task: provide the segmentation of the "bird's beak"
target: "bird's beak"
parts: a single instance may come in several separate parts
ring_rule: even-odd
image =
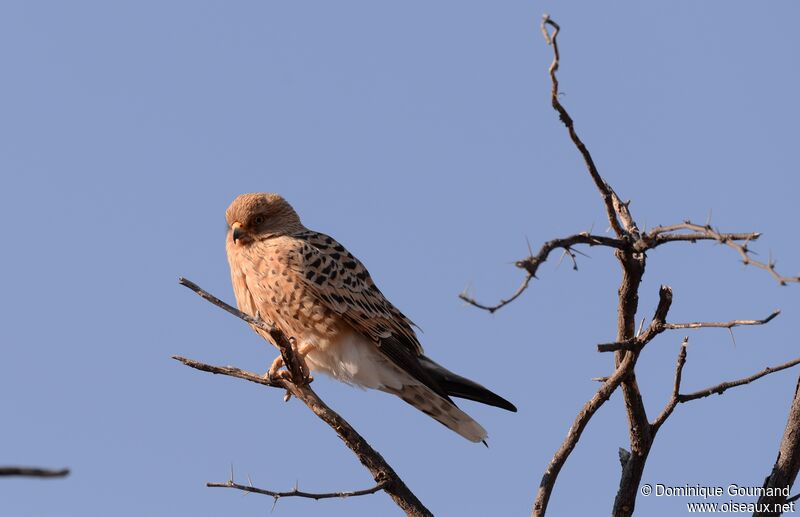
[[[245,232],[240,222],[234,222],[231,227],[232,229],[232,238],[235,243],[243,236]]]

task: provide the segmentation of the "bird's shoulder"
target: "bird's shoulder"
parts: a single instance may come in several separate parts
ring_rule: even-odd
[[[351,326],[369,336],[376,341],[394,336],[408,343],[411,349],[421,352],[421,347],[412,328],[414,324],[384,296],[373,280],[368,270],[359,260],[334,238],[322,233],[309,230],[293,234],[289,263],[290,267],[296,272],[300,280],[313,288],[319,298],[333,310],[347,319]]]
[[[290,262],[302,271],[307,281],[321,287],[326,286],[353,292],[371,292],[376,295],[380,293],[365,266],[340,243],[328,235],[309,230],[292,234],[289,255]]]

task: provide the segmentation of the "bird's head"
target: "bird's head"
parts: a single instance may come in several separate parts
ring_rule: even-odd
[[[278,194],[270,193],[249,193],[238,196],[231,204],[226,211],[226,218],[229,244],[236,245],[247,245],[262,238],[266,238],[289,234],[304,229],[296,212],[287,201]]]

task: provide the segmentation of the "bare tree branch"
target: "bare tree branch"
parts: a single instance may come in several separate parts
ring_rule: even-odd
[[[584,429],[597,410],[605,403],[624,380],[631,375],[639,354],[632,353],[625,356],[610,377],[595,379],[604,382],[592,398],[586,403],[578,414],[565,439],[554,455],[544,473],[537,493],[532,513],[534,517],[545,515],[550,496],[561,469],[579,440]],[[659,293],[659,302],[653,318],[654,321],[663,321],[666,317],[672,301],[672,290],[667,286],[662,286]]]
[[[679,353],[676,366],[675,378],[671,397],[661,414],[657,417],[651,425],[651,435],[655,436],[660,428],[666,420],[672,413],[679,402],[679,394],[681,385],[682,373],[686,360],[688,337],[684,337]]]
[[[533,517],[544,516],[558,476],[563,466],[579,440],[588,422],[597,411],[610,397],[619,386],[625,376],[629,374],[635,363],[635,356],[631,354],[625,358],[612,375],[608,377],[590,400],[580,410],[568,432],[566,437],[546,468],[537,492],[532,512]]]
[[[571,140],[583,159],[590,176],[601,195],[609,223],[618,238],[601,242],[597,236],[591,236],[593,242],[568,242],[576,236],[546,242],[537,255],[531,254],[515,264],[528,273],[518,289],[508,298],[495,305],[482,305],[462,292],[460,299],[492,313],[517,299],[528,288],[540,265],[553,249],[560,248],[575,262],[573,244],[601,245],[614,248],[622,270],[618,296],[616,342],[598,345],[598,351],[615,351],[615,374],[593,379],[603,383],[593,398],[586,403],[577,416],[566,438],[546,469],[536,495],[532,516],[544,516],[557,477],[564,463],[577,443],[586,424],[617,387],[621,388],[628,421],[630,450],[620,457],[623,469],[612,512],[615,517],[632,515],[643,470],[657,432],[680,403],[751,382],[765,375],[797,364],[800,359],[764,371],[745,379],[727,382],[700,392],[684,395],[680,394],[681,379],[686,360],[687,340],[683,341],[677,361],[672,396],[660,414],[650,423],[636,379],[635,368],[639,355],[647,344],[666,329],[725,328],[730,330],[737,326],[766,324],[779,315],[778,310],[761,320],[735,320],[724,322],[667,323],[666,318],[672,298],[672,291],[664,285],[660,291],[659,305],[651,323],[646,329],[637,331],[635,327],[641,281],[645,271],[648,251],[668,242],[716,241],[737,251],[746,265],[752,265],[767,271],[782,285],[791,282],[800,282],[800,277],[785,277],[776,272],[774,261],[761,262],[752,258],[749,243],[759,238],[759,233],[722,233],[713,228],[709,221],[704,227],[687,221],[681,224],[657,227],[648,232],[640,233],[629,209],[629,202],[623,202],[600,174],[589,151],[576,132],[573,120],[560,101],[557,73],[560,65],[560,56],[557,39],[561,27],[546,14],[540,26],[546,41],[553,49],[553,59],[548,71],[551,82],[551,104],[568,131]]]
[[[548,16],[544,14],[541,25],[541,31],[546,41],[553,49],[553,60],[549,68],[549,73],[552,85],[551,94],[552,107],[558,112],[560,119],[567,129],[571,139],[583,158],[590,175],[601,195],[606,209],[606,214],[611,227],[620,238],[630,233],[635,234],[638,230],[628,210],[628,204],[622,202],[614,191],[600,175],[592,157],[588,149],[579,137],[574,127],[573,120],[559,100],[559,85],[556,73],[560,64],[560,57],[557,40],[560,26]],[[553,28],[552,34],[548,33],[547,25]],[[619,215],[625,227],[621,226],[617,215]]]
[[[241,312],[215,297],[188,280],[181,278],[179,283],[191,289],[203,298],[252,325],[268,332],[280,349],[291,375],[271,379],[233,367],[223,367],[210,365],[178,356],[173,358],[186,365],[199,370],[217,374],[227,375],[263,385],[282,388],[306,405],[311,411],[332,428],[371,473],[375,481],[408,516],[431,516],[432,514],[418,499],[405,484],[399,476],[377,451],[343,418],[324,403],[308,384],[299,361],[295,356],[289,338],[274,326]]]
[[[680,323],[666,323],[664,326],[664,330],[681,329],[714,328],[725,328],[730,329],[737,326],[742,326],[763,325],[768,323],[780,314],[781,310],[775,310],[768,317],[758,320],[732,320],[728,322],[702,322]]]
[[[731,388],[748,384],[765,376],[770,374],[790,368],[800,363],[800,358],[796,358],[783,364],[771,367],[767,367],[763,370],[750,376],[740,379],[732,381],[727,381],[711,387],[687,394],[679,395],[678,402],[682,403],[716,394],[721,394]]]
[[[667,323],[662,320],[658,320],[654,318],[651,324],[644,333],[640,333],[634,338],[621,342],[608,343],[596,345],[598,352],[627,351],[638,351],[657,335],[666,330],[683,329],[712,328],[724,328],[731,329],[737,326],[745,326],[762,325],[768,323],[780,314],[781,310],[776,310],[765,318],[760,320],[734,320],[727,322],[702,322],[680,323]]]
[[[9,466],[0,467],[0,476],[6,476],[35,477],[44,478],[65,477],[69,475],[70,471],[69,469],[49,469],[33,467]]]
[[[652,248],[667,242],[682,241],[713,240],[734,249],[740,256],[744,264],[753,266],[766,271],[781,285],[800,282],[800,276],[785,276],[778,273],[775,268],[775,262],[771,259],[765,263],[751,257],[752,252],[748,247],[748,243],[752,240],[756,240],[761,234],[756,232],[750,233],[721,233],[708,224],[703,226],[686,221],[680,224],[657,227],[650,231],[647,237],[643,236],[642,241],[649,243],[648,248]],[[672,233],[678,231],[689,231],[694,232],[687,234]],[[744,241],[743,245],[737,241]]]
[[[252,326],[267,332],[273,342],[279,350],[292,380],[298,384],[306,384],[310,381],[304,371],[304,367],[294,353],[290,339],[272,323],[268,324],[241,311],[224,302],[201,288],[198,285],[181,276],[178,283],[192,290],[202,298],[231,314],[243,320]]]
[[[631,371],[621,384],[624,404],[628,421],[630,448],[630,456],[622,470],[619,489],[615,498],[612,514],[616,516],[632,516],[639,484],[652,443],[648,417],[633,369],[642,349],[631,351],[619,351],[615,353],[615,363],[618,365],[633,356],[633,365]],[[618,252],[617,256],[622,267],[622,277],[618,294],[617,341],[622,342],[635,338],[636,313],[638,308],[638,292],[645,267],[646,254],[636,254],[628,252]],[[664,321],[672,300],[672,291],[668,286],[662,286],[659,292],[659,304],[653,321]],[[646,343],[651,333],[649,328],[638,337]],[[651,325],[653,336],[657,331],[658,326]]]
[[[659,334],[665,330],[665,320],[672,303],[672,289],[668,286],[661,286],[659,293],[659,302],[650,325],[642,333],[641,329],[635,336],[623,341],[596,345],[598,352],[627,351],[640,352],[642,348]]]
[[[800,379],[799,377],[792,403],[789,412],[783,436],[781,440],[777,457],[769,476],[765,479],[764,488],[782,488],[793,485],[800,469]],[[758,503],[769,504],[772,509],[776,508],[778,504],[791,502],[800,498],[800,493],[784,500],[785,496],[781,495],[763,496],[759,497]],[[778,516],[778,512],[771,513],[755,513],[754,517]]]
[[[580,244],[592,246],[603,246],[618,249],[626,248],[627,244],[623,240],[581,232],[567,237],[555,239],[545,242],[536,255],[531,254],[526,258],[518,261],[514,264],[528,273],[519,288],[509,297],[494,305],[485,305],[478,302],[465,292],[459,294],[459,298],[469,304],[492,313],[517,299],[528,287],[531,280],[536,277],[539,266],[546,261],[552,251],[556,249],[563,249],[571,255],[573,246]]]
[[[706,389],[687,394],[680,394],[682,373],[686,360],[686,353],[688,342],[688,337],[684,337],[678,357],[672,394],[670,399],[661,414],[651,423],[651,435],[655,436],[660,428],[678,404],[706,397],[715,393],[721,394],[731,388],[748,384],[765,376],[791,367],[800,364],[800,358],[795,359],[774,367],[768,367],[758,373],[742,379],[724,382]],[[800,454],[796,459],[800,467]],[[783,488],[786,484],[776,485]],[[800,403],[797,410],[800,415]],[[796,439],[800,441],[800,433]]]
[[[469,304],[481,309],[488,311],[489,313],[493,313],[517,299],[528,287],[534,276],[530,274],[527,274],[522,283],[512,295],[507,298],[500,300],[496,305],[485,305],[479,302],[474,298],[468,295],[467,290],[458,295],[460,299]]]
[[[231,480],[221,483],[216,483],[210,482],[206,484],[207,487],[218,488],[231,488],[250,493],[255,493],[270,496],[277,500],[286,497],[294,497],[307,498],[316,500],[334,498],[343,498],[354,497],[373,494],[386,488],[389,484],[388,480],[378,484],[368,489],[350,491],[323,493],[314,493],[301,491],[296,487],[290,491],[280,492],[258,488],[251,485],[242,485]]]

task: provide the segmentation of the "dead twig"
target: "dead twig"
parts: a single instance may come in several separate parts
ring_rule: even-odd
[[[626,248],[627,244],[623,240],[581,232],[567,237],[555,239],[545,242],[536,255],[530,254],[527,258],[520,260],[515,263],[517,267],[526,271],[527,275],[516,291],[509,297],[494,305],[485,305],[478,302],[465,292],[459,294],[459,298],[469,304],[492,313],[517,299],[528,287],[532,279],[536,278],[536,274],[540,265],[547,260],[551,252],[557,249],[563,249],[575,260],[573,247],[579,244],[591,246],[603,246],[618,249]]]
[[[685,329],[712,328],[722,328],[731,329],[738,326],[750,326],[767,324],[780,314],[781,310],[776,310],[764,319],[756,320],[732,320],[728,322],[701,322],[679,323],[667,323],[662,320],[658,320],[654,318],[651,324],[644,333],[639,332],[634,338],[621,342],[608,343],[596,345],[598,352],[627,351],[638,351],[657,335],[666,330]]]
[[[551,81],[551,102],[554,109],[558,112],[560,120],[568,130],[569,136],[583,158],[588,171],[602,197],[606,210],[606,214],[610,225],[619,238],[630,234],[638,234],[638,230],[628,210],[628,203],[622,202],[615,192],[600,175],[589,150],[578,135],[574,127],[574,123],[568,112],[561,103],[559,97],[559,84],[556,73],[560,64],[560,57],[557,38],[561,27],[547,15],[543,15],[541,30],[546,42],[553,48],[553,60],[549,68],[549,73]],[[552,35],[548,31],[548,26],[553,28]],[[624,227],[619,223],[618,214]]]
[[[296,497],[307,498],[316,500],[334,498],[343,498],[354,497],[373,494],[386,488],[389,484],[388,480],[381,482],[370,488],[361,490],[324,493],[314,493],[301,491],[296,487],[289,491],[279,492],[255,487],[251,485],[242,485],[230,480],[222,483],[216,483],[210,482],[206,484],[207,487],[218,488],[231,488],[250,493],[255,493],[270,496],[276,500],[281,498],[290,497]]]
[[[3,467],[0,467],[0,476],[9,476],[48,478],[52,478],[65,477],[69,475],[70,471],[69,469],[49,469],[34,467],[7,466]]]
[[[775,310],[770,315],[765,318],[757,320],[733,320],[726,322],[701,322],[679,323],[667,323],[663,326],[665,330],[682,329],[713,328],[725,328],[730,329],[737,326],[744,326],[763,325],[770,322],[782,312],[779,310]]]
[[[665,421],[672,413],[679,402],[679,395],[681,384],[683,367],[686,361],[688,338],[684,336],[680,349],[677,361],[672,394],[670,399],[665,407],[651,425],[651,436],[655,436]]]
[[[683,403],[701,398],[707,397],[713,394],[721,394],[731,388],[748,384],[767,375],[790,368],[800,363],[800,358],[797,358],[777,366],[767,367],[763,370],[750,376],[736,380],[723,382],[717,385],[701,390],[687,394],[678,395],[678,402]]]
[[[750,241],[758,239],[761,234],[757,232],[747,233],[723,233],[715,229],[709,224],[701,226],[686,220],[686,222],[674,225],[657,227],[651,230],[647,237],[643,236],[642,241],[648,243],[647,248],[653,248],[666,242],[683,241],[712,240],[730,247],[739,254],[744,265],[750,265],[766,271],[781,285],[800,282],[800,276],[784,276],[777,272],[774,260],[770,259],[767,263],[754,259],[748,245]],[[674,233],[687,230],[693,233]],[[738,241],[744,241],[743,245]]]

